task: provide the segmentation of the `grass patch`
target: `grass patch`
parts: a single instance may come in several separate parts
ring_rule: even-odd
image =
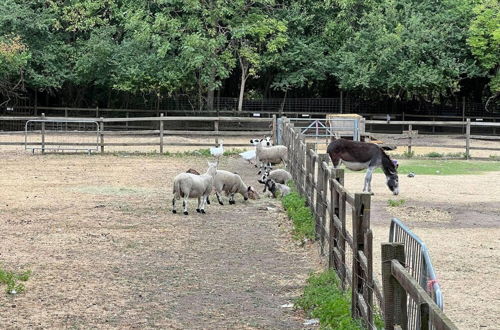
[[[388,202],[388,206],[393,207],[398,207],[404,205],[406,201],[403,199],[397,200],[389,199]]]
[[[210,152],[210,149],[206,148],[207,149],[200,149],[185,151],[180,151],[174,152],[166,151],[162,154],[156,151],[146,152],[121,152],[123,151],[116,152],[111,153],[116,156],[145,156],[156,157],[160,156],[171,157],[180,157],[178,158],[194,156],[199,157],[213,157]],[[233,156],[238,155],[242,152],[246,151],[245,149],[237,148],[233,148],[224,150],[224,156]]]
[[[295,239],[301,240],[305,238],[310,239],[314,239],[315,235],[315,223],[313,215],[309,207],[305,206],[305,199],[300,196],[293,184],[288,184],[292,187],[292,192],[286,196],[282,197],[282,203],[284,207],[287,212],[288,216],[292,221],[294,226],[293,235]]]
[[[500,163],[495,162],[483,161],[452,160],[410,160],[400,164],[398,171],[399,174],[407,174],[411,172],[422,175],[452,175],[475,174],[479,174],[490,171],[500,171]]]
[[[319,319],[321,328],[328,329],[335,329],[354,330],[363,329],[361,322],[352,319],[350,309],[351,305],[349,292],[343,292],[340,287],[338,277],[333,270],[328,270],[321,273],[311,275],[308,279],[303,295],[295,301],[295,305],[305,311],[309,317]]]
[[[31,271],[29,270],[19,274],[9,271],[4,270],[0,266],[0,284],[3,284],[7,286],[6,291],[7,293],[12,294],[21,293],[25,291],[25,287],[23,283],[27,281],[31,275]]]
[[[411,159],[399,163],[398,171],[399,175],[405,175],[411,172],[420,175],[455,175],[476,174],[480,174],[491,171],[500,171],[500,162],[484,161],[461,160],[427,159],[428,160],[420,159]],[[382,169],[377,169],[374,173],[382,173]],[[346,169],[346,172],[355,172],[348,170]],[[392,156],[393,160],[398,157]]]

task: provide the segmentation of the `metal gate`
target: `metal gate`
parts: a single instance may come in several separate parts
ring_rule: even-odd
[[[28,120],[25,125],[25,150],[31,150],[34,154],[35,150],[39,150],[43,153],[50,151],[56,152],[59,151],[84,151],[90,153],[93,151],[98,151],[99,143],[99,123],[94,120],[48,119]]]
[[[404,243],[405,255],[405,265],[408,271],[416,280],[420,285],[432,298],[441,309],[443,309],[443,299],[441,290],[431,261],[429,252],[424,242],[416,235],[399,219],[393,218],[391,222],[389,238],[390,242]],[[420,329],[420,319],[418,311],[418,303],[408,296],[408,329]]]

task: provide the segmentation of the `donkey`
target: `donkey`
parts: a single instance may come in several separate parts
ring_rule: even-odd
[[[335,168],[339,166],[342,161],[348,169],[356,171],[367,169],[363,192],[368,192],[373,194],[371,190],[371,185],[372,173],[376,168],[381,167],[386,177],[386,184],[395,196],[399,194],[399,187],[397,169],[397,162],[391,160],[389,156],[378,146],[371,143],[351,141],[342,138],[338,139],[333,138],[327,149],[329,155]]]

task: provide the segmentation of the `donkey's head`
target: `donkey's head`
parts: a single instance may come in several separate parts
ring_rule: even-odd
[[[392,191],[394,195],[399,195],[399,181],[397,171],[398,166],[398,162],[394,160],[391,160],[389,156],[381,149],[382,153],[382,168],[384,173],[386,177],[386,181],[388,188]]]

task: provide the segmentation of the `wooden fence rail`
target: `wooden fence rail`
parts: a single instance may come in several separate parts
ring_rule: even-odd
[[[73,146],[83,147],[95,145],[95,143],[72,141],[45,142],[45,138],[50,134],[58,133],[66,135],[84,135],[93,134],[92,132],[64,130],[55,132],[46,129],[43,121],[52,122],[58,121],[67,123],[76,122],[88,122],[97,123],[99,139],[98,143],[100,151],[104,154],[106,147],[147,146],[158,146],[161,154],[165,151],[165,136],[209,137],[214,139],[214,143],[208,142],[182,142],[168,143],[169,146],[190,146],[209,147],[219,143],[219,137],[260,137],[266,135],[273,135],[276,124],[276,117],[266,118],[238,117],[166,117],[161,114],[157,117],[117,118],[98,118],[94,119],[84,118],[46,117],[44,113],[40,116],[33,117],[20,117],[8,116],[0,117],[0,121],[20,121],[27,122],[31,120],[42,121],[41,129],[28,132],[40,134],[42,142],[34,142],[29,144],[34,146],[47,145],[66,147]],[[158,129],[146,130],[111,130],[110,123],[144,122],[145,121],[158,122]],[[183,122],[197,122],[212,123],[213,130],[203,130],[165,129],[164,122],[178,123]],[[145,142],[132,141],[128,142],[110,142],[105,137],[110,136],[126,136],[137,137],[154,137],[155,139]],[[234,127],[243,122],[269,125],[261,126],[244,130],[237,130],[233,128],[221,130],[219,123],[235,124],[230,127]],[[0,141],[0,145],[25,145],[25,141]],[[224,143],[228,147],[237,147],[250,146],[250,143]],[[15,132],[0,132],[0,136],[25,134],[24,130]]]
[[[289,156],[287,166],[291,173],[299,193],[304,196],[315,217],[315,227],[321,255],[327,259],[329,267],[336,271],[344,288],[350,287],[352,292],[352,316],[361,319],[367,327],[374,328],[374,309],[373,296],[374,292],[380,307],[383,303],[381,291],[377,281],[373,278],[373,266],[372,245],[373,235],[370,228],[370,213],[371,195],[367,193],[350,193],[344,187],[344,170],[336,169],[328,165],[328,158],[326,154],[318,155],[313,148],[314,144],[305,143],[304,137],[286,118],[283,122],[283,144],[289,148]],[[348,207],[352,209],[352,231],[348,230],[346,223],[346,215]]]
[[[436,329],[456,329],[430,297],[401,265],[392,259],[404,260],[404,249],[401,259],[400,250],[395,254],[387,255],[385,249],[387,245],[382,246],[383,287],[373,274],[373,233],[370,227],[371,195],[367,193],[351,193],[344,188],[344,170],[334,168],[328,164],[328,155],[316,153],[314,143],[306,143],[305,138],[289,119],[282,121],[282,141],[289,151],[287,166],[296,185],[297,190],[306,200],[315,218],[315,229],[320,254],[326,258],[328,267],[335,270],[344,289],[351,289],[351,312],[353,317],[362,320],[366,328],[375,329],[374,313],[378,311],[384,316],[386,329],[394,329],[394,325],[400,325],[403,329],[407,329],[407,294],[420,303],[421,329],[429,329],[429,323]],[[351,209],[352,228],[348,229],[346,223],[346,215]]]
[[[454,330],[458,329],[436,304],[429,295],[404,267],[405,257],[404,245],[401,243],[383,243],[381,251],[382,263],[382,273],[384,293],[384,321],[386,330],[391,330],[397,327],[406,330],[408,322],[407,297],[409,294],[417,303],[421,329],[429,329],[431,324],[433,328],[441,330]]]

